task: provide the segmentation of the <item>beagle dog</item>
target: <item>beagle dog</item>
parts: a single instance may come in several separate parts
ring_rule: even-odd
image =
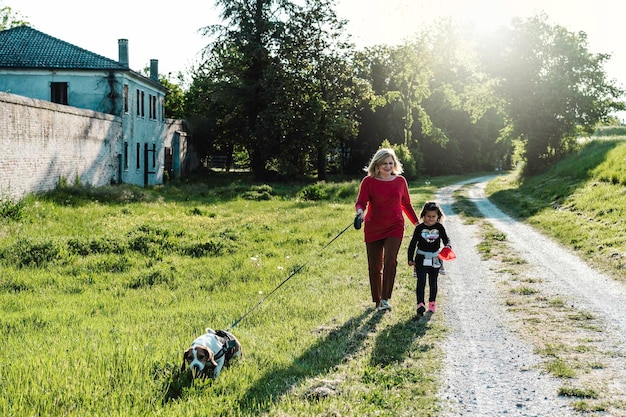
[[[241,345],[235,336],[228,332],[221,330],[215,331],[207,327],[206,333],[195,339],[191,346],[184,353],[183,357],[182,372],[187,365],[191,371],[193,380],[199,377],[204,378],[209,375],[210,368],[213,372],[212,377],[217,378],[224,366],[228,366],[231,359],[241,357],[242,353],[242,349]]]

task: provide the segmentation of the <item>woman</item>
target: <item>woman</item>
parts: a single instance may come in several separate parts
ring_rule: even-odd
[[[384,148],[377,151],[366,169],[367,175],[361,182],[359,192],[355,206],[358,215],[364,222],[364,237],[367,252],[369,276],[372,299],[379,311],[392,309],[388,301],[391,297],[395,280],[397,265],[397,257],[401,244],[404,232],[404,213],[412,224],[417,225],[419,221],[417,215],[411,204],[407,182],[401,175],[403,171],[401,163],[397,158],[393,149]]]

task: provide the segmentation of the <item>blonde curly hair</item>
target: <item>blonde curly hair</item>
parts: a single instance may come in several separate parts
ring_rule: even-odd
[[[375,153],[370,162],[368,166],[363,169],[368,173],[369,176],[374,176],[378,174],[379,167],[382,165],[387,158],[392,157],[394,164],[392,174],[399,175],[403,173],[403,168],[402,164],[397,157],[394,150],[391,148],[381,148]]]

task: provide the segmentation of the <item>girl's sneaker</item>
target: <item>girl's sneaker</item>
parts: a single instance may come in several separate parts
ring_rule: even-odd
[[[419,303],[418,305],[417,312],[417,316],[423,316],[425,311],[425,307],[424,303]]]
[[[447,275],[447,273],[444,267],[443,261],[442,263],[441,261],[441,265],[439,269],[439,274],[442,275]]]
[[[436,309],[436,304],[433,300],[433,302],[429,302],[428,309],[429,312],[434,313],[435,313]]]

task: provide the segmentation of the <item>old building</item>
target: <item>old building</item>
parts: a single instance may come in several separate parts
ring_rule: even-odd
[[[110,161],[96,161],[107,164],[110,178],[99,178],[97,182],[129,183],[139,185],[161,184],[168,175],[178,176],[187,168],[185,164],[188,158],[186,138],[181,121],[164,118],[164,99],[167,89],[158,82],[158,60],[150,60],[149,77],[129,69],[129,45],[126,39],[118,39],[119,56],[117,62],[26,26],[0,31],[0,92],[36,99],[29,103],[46,110],[29,114],[29,119],[39,118],[40,130],[33,127],[34,120],[19,124],[24,112],[15,109],[15,100],[6,99],[11,110],[2,112],[0,124],[10,131],[0,132],[0,143],[30,142],[46,143],[46,135],[79,135],[75,140],[80,141],[80,133],[72,130],[70,119],[39,115],[51,111],[64,112],[64,106],[111,115],[109,127],[118,133],[105,132],[102,138],[102,149],[92,146],[86,158],[110,158]],[[0,187],[6,188],[11,176],[28,174],[28,167],[43,165],[46,172],[71,172],[65,166],[63,170],[55,170],[45,155],[38,155],[29,161],[28,155],[8,155],[8,160],[15,159],[15,170],[3,169],[0,173]],[[59,165],[76,158],[66,153],[65,157],[57,155],[49,160]],[[85,139],[95,133],[87,131],[82,121],[75,128],[85,130]],[[79,142],[74,148],[76,152],[84,152]],[[75,170],[79,180],[83,181],[80,168]],[[99,131],[107,131],[100,120],[98,126]],[[38,105],[42,100],[56,104],[50,105]],[[63,120],[64,126],[59,126],[56,121]],[[98,120],[108,119],[97,116]],[[75,178],[65,178],[71,182]]]

